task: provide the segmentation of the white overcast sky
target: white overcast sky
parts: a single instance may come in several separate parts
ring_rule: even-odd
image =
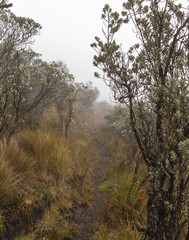
[[[110,93],[109,89],[102,80],[100,80],[94,77],[94,72],[98,70],[93,65],[93,55],[95,54],[94,50],[89,46],[94,40],[94,36],[102,36],[102,23],[101,19],[102,9],[107,2],[115,11],[121,11],[123,0],[47,0],[10,0],[13,4],[12,10],[16,15],[33,18],[34,20],[42,25],[42,29],[40,34],[36,39],[32,49],[42,54],[42,58],[47,61],[62,60],[67,66],[77,82],[83,82],[92,81],[94,86],[97,86],[100,91],[99,101],[105,100],[110,102],[110,98],[113,100],[112,94]],[[127,43],[132,43],[132,31],[130,28],[130,32],[125,31],[122,34],[122,42]]]
[[[42,54],[42,58],[47,61],[54,61],[61,60],[66,64],[70,71],[74,76],[76,81],[85,83],[88,81],[92,81],[94,86],[97,86],[101,93],[99,101],[105,100],[110,102],[113,97],[108,88],[103,81],[95,78],[93,73],[98,70],[92,65],[94,52],[90,45],[94,40],[94,36],[102,36],[102,23],[101,19],[102,9],[107,2],[110,5],[114,11],[121,12],[123,0],[8,0],[14,5],[11,9],[16,15],[33,18],[34,20],[42,25],[41,35],[37,37],[33,47],[34,50]],[[123,43],[123,48],[127,48],[136,41],[136,39],[132,31],[132,26],[125,25],[119,34],[119,43]],[[178,0],[182,3],[185,3],[189,0]]]

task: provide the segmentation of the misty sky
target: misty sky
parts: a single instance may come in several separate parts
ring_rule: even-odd
[[[16,15],[33,18],[34,20],[42,25],[41,34],[36,39],[33,49],[42,54],[42,58],[47,61],[53,61],[62,60],[67,66],[77,82],[83,82],[92,81],[94,85],[98,87],[101,93],[101,95],[98,100],[100,101],[105,100],[110,102],[110,97],[113,101],[113,97],[108,88],[103,81],[94,77],[94,72],[98,70],[92,65],[94,52],[90,45],[94,40],[94,36],[102,36],[101,28],[103,27],[101,19],[102,9],[107,2],[110,5],[114,11],[120,12],[122,9],[122,4],[125,0],[9,0],[13,3],[13,7],[11,9]],[[127,48],[137,41],[130,25],[124,25],[119,33],[118,39],[123,45],[123,49]],[[180,0],[177,2],[185,3],[188,1],[186,0]]]
[[[98,70],[92,65],[94,52],[90,45],[94,40],[94,36],[102,36],[102,23],[101,19],[102,9],[107,2],[111,6],[113,10],[120,11],[122,10],[122,0],[49,0],[10,0],[13,4],[12,10],[16,15],[33,18],[34,20],[42,25],[41,35],[36,38],[33,48],[37,52],[42,54],[42,58],[47,61],[62,60],[67,66],[77,82],[83,82],[92,81],[94,86],[97,86],[101,93],[98,101],[105,100],[110,102],[110,98],[113,100],[112,94],[110,93],[109,89],[102,80],[100,80],[94,77],[94,71]],[[127,31],[125,28],[120,34],[120,42],[124,43],[126,46],[133,41],[131,28]]]

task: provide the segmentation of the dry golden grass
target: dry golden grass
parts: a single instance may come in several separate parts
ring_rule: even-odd
[[[17,142],[13,140],[9,145],[3,147],[1,144],[0,149],[0,195],[2,200],[7,198],[7,197],[11,198],[15,196],[25,189],[28,185],[32,185],[33,180],[34,168],[34,163],[29,156],[27,156],[24,152],[19,149]]]
[[[4,219],[0,225],[0,229],[4,229],[3,223],[8,227],[14,219],[19,222],[19,218],[30,219],[23,222],[23,226],[19,226],[18,232],[24,231],[24,229],[34,229],[33,226],[27,226],[27,224],[35,225],[35,211],[44,212],[44,217],[39,221],[35,228],[35,234],[24,235],[19,239],[34,239],[45,227],[48,233],[52,227],[58,236],[67,236],[77,234],[76,226],[67,219],[69,211],[76,202],[83,203],[87,203],[91,197],[90,194],[92,190],[91,184],[90,175],[93,170],[98,159],[98,155],[96,151],[86,138],[82,135],[75,138],[69,138],[65,140],[60,134],[51,132],[45,132],[41,130],[28,130],[21,133],[6,146],[0,146],[0,210]],[[10,238],[9,233],[11,228],[5,230],[6,237]],[[57,219],[61,219],[63,226],[59,223]],[[8,219],[4,210],[9,212]]]
[[[19,136],[19,145],[28,156],[30,156],[35,164],[36,170],[40,177],[44,178],[44,180],[49,180],[47,179],[53,176],[58,180],[59,178],[63,179],[64,178],[69,178],[72,174],[72,166],[73,164],[71,160],[71,155],[69,150],[63,139],[58,135],[40,131],[39,130],[35,131],[28,130]]]

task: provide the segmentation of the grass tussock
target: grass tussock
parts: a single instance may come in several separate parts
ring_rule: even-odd
[[[0,145],[0,212],[1,216],[0,231],[0,235],[6,239],[14,239],[18,235],[17,239],[43,239],[43,235],[48,239],[60,239],[78,234],[75,226],[70,219],[71,210],[76,202],[85,203],[89,200],[92,189],[90,176],[98,159],[98,155],[93,147],[87,140],[71,139],[66,140],[59,134],[48,132],[27,130],[19,135],[6,146]]]
[[[7,202],[7,198],[12,198],[25,190],[28,185],[32,184],[33,178],[34,168],[34,164],[31,160],[31,158],[24,153],[25,152],[19,150],[18,146],[16,141],[12,141],[9,146],[3,147],[1,144],[0,149],[0,192],[1,204],[5,199]]]
[[[64,141],[61,137],[57,135],[39,131],[32,131],[30,130],[19,136],[19,146],[27,155],[31,157],[34,163],[36,170],[40,177],[44,178],[43,180],[47,182],[48,178],[55,177],[56,180],[69,178],[72,174],[72,167],[73,163],[70,158],[72,157],[68,148]]]

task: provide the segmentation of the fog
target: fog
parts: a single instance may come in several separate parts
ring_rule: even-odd
[[[75,82],[83,82],[92,81],[94,85],[100,90],[100,96],[97,101],[101,101],[105,100],[109,102],[113,101],[113,97],[109,89],[102,80],[100,80],[94,77],[94,72],[98,70],[93,65],[93,57],[95,53],[90,44],[94,41],[94,37],[98,36],[102,37],[102,27],[103,25],[101,19],[102,9],[107,2],[110,5],[114,11],[121,12],[123,0],[43,0],[12,0],[13,6],[11,9],[17,15],[33,18],[37,22],[41,24],[42,28],[40,36],[36,37],[33,49],[39,53],[41,53],[44,60],[51,61],[62,60],[68,67],[70,71],[75,77]],[[128,47],[137,41],[131,25],[123,25],[117,36],[118,42],[122,44],[123,49],[128,49]],[[177,2],[185,3],[188,1],[186,0],[180,0]]]
[[[42,25],[41,34],[35,38],[35,42],[33,46],[34,50],[42,54],[42,58],[47,61],[62,60],[68,67],[70,71],[75,77],[75,81],[82,82],[92,81],[94,85],[100,90],[100,96],[97,101],[101,101],[105,100],[110,102],[114,99],[109,89],[102,80],[96,79],[94,76],[94,72],[98,70],[93,65],[93,57],[95,53],[90,45],[94,40],[94,36],[102,36],[102,24],[101,17],[102,9],[107,2],[111,6],[114,11],[122,11],[122,0],[77,0],[26,0],[12,0],[13,6],[11,9],[16,15],[33,18],[34,20]],[[118,40],[126,48],[136,40],[132,31],[131,25],[122,29],[118,35]]]

